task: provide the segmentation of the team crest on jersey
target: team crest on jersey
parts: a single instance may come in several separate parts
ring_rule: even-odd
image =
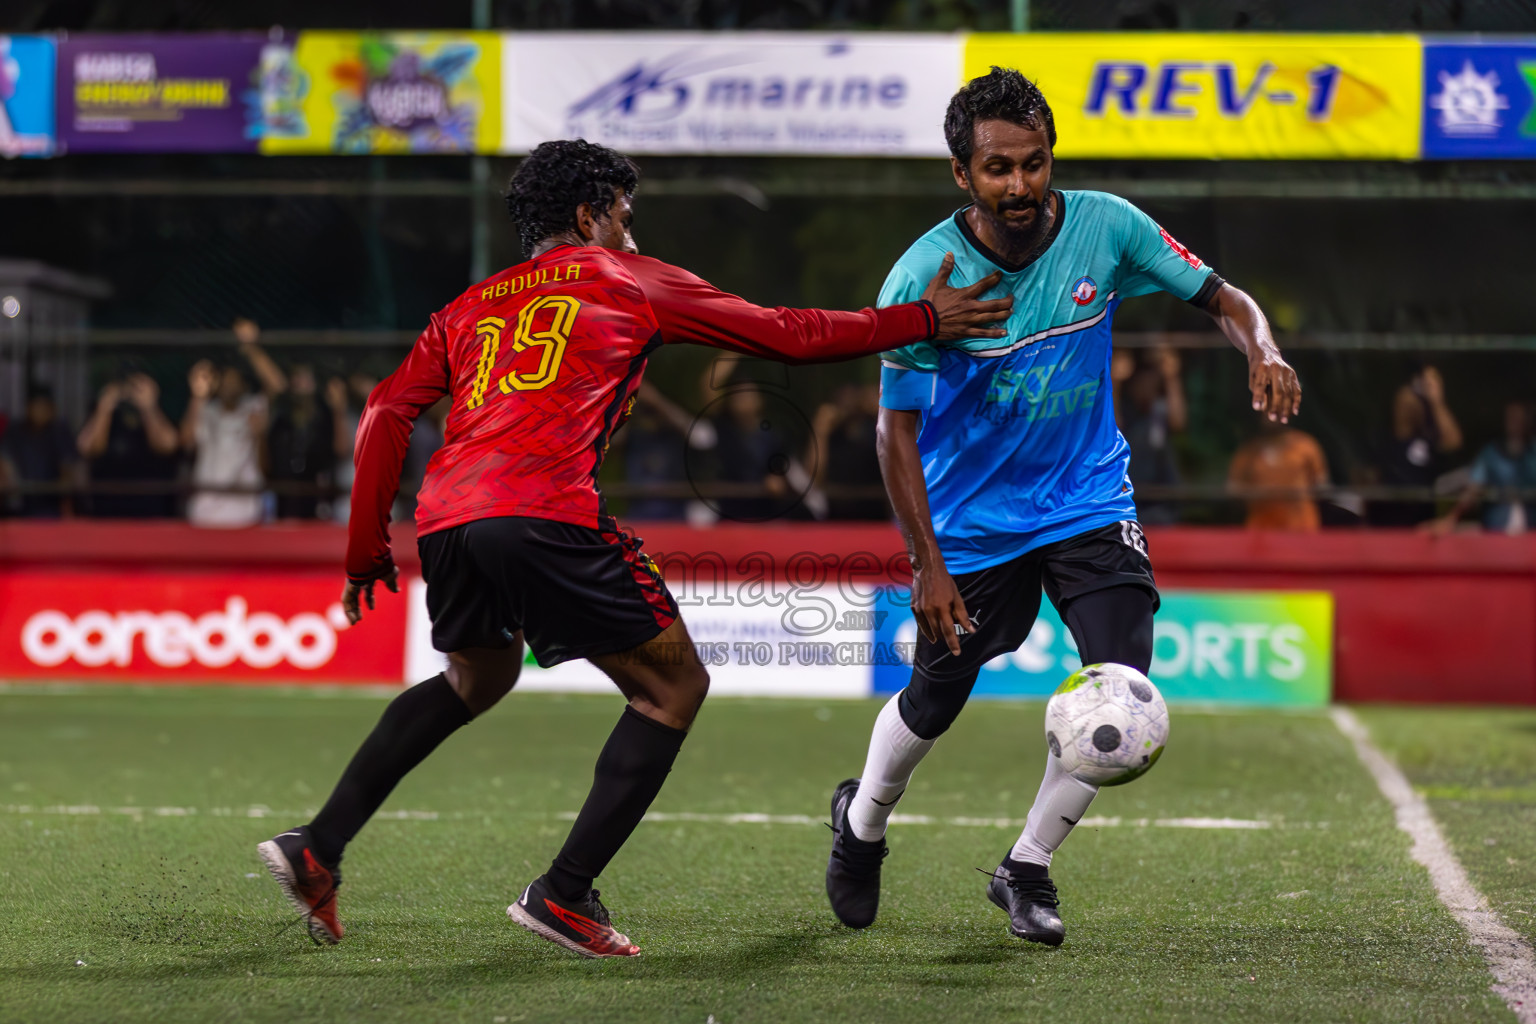
[[[1202,260],[1190,252],[1188,248],[1180,243],[1164,229],[1159,226],[1159,231],[1164,241],[1175,251],[1178,256],[1195,269],[1200,269],[1203,265]]]
[[[1097,294],[1097,284],[1091,277],[1083,276],[1074,283],[1071,294],[1073,301],[1080,306],[1086,306],[1094,300]]]

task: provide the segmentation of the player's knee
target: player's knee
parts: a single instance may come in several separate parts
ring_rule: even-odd
[[[445,673],[450,684],[473,716],[477,717],[495,705],[514,688],[520,673],[520,663],[509,666],[489,666],[468,661],[461,661],[451,657]]]
[[[964,705],[965,697],[955,700],[944,700],[943,688],[936,688],[926,681],[914,677],[912,684],[903,690],[898,700],[898,710],[903,721],[910,730],[921,739],[928,740],[935,739],[944,733],[954,722]]]
[[[700,664],[686,667],[681,677],[673,687],[675,702],[675,712],[690,723],[707,696],[711,680],[707,668]]]

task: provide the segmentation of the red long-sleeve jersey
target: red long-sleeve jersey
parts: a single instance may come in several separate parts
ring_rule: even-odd
[[[760,307],[715,288],[693,274],[654,259],[597,247],[561,245],[476,285],[434,315],[401,366],[371,393],[357,433],[346,570],[357,583],[377,577],[390,565],[388,523],[413,422],[421,411],[445,396],[452,396],[443,445],[429,462],[416,506],[419,536],[478,519],[501,516],[537,517],[600,528],[606,519],[596,481],[611,435],[630,413],[649,354],[663,343],[693,342],[796,364],[836,360],[887,350],[934,336],[938,317],[928,302],[851,312]]]

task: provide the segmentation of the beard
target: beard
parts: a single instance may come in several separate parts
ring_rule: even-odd
[[[988,205],[973,188],[971,194],[974,206],[991,221],[996,231],[1010,242],[1009,248],[1015,253],[1030,252],[1043,239],[1051,221],[1048,204],[1029,196],[1010,197],[999,201],[995,209]],[[1008,219],[1006,214],[1033,209],[1037,214],[1026,223],[1018,223]],[[1051,196],[1052,182],[1048,181],[1044,196]]]

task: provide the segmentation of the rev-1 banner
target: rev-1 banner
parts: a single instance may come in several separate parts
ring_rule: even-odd
[[[1013,66],[1038,83],[1053,111],[1058,138],[1055,154],[1065,158],[1412,159],[1420,154],[1421,42],[1413,35],[1320,35],[1240,33],[1033,33],[1012,35],[980,34],[967,37],[964,69],[966,77],[985,74],[991,65]]]

